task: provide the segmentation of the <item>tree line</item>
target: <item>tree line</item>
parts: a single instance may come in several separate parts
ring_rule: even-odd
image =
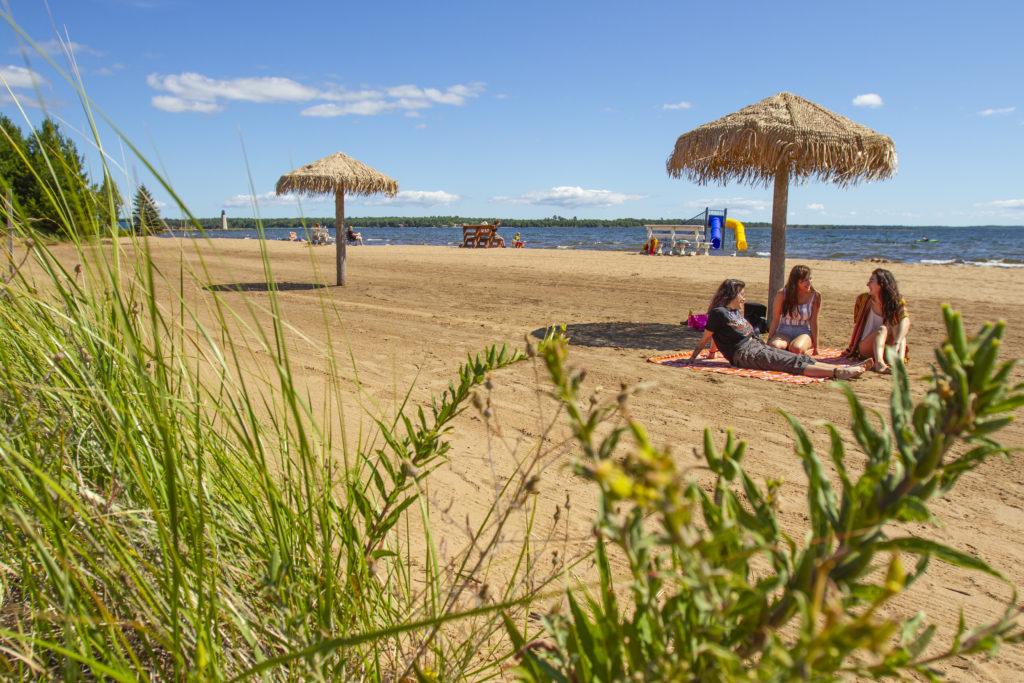
[[[677,225],[685,223],[688,219],[674,218],[629,218],[601,219],[556,216],[535,219],[491,217],[435,216],[347,217],[346,224],[355,227],[378,228],[429,227],[441,228],[456,227],[465,224],[494,223],[498,221],[509,227],[642,227],[646,225]],[[333,229],[335,220],[333,216],[297,218],[291,217],[257,219],[249,217],[228,219],[230,229],[255,229],[261,224],[264,228],[277,227],[294,227],[304,224],[308,225],[321,224]],[[185,228],[197,225],[204,229],[217,229],[221,227],[221,219],[217,217],[191,220],[165,219],[168,226],[174,228]],[[751,227],[762,227],[770,224],[753,222],[745,224]]]
[[[155,200],[144,184],[138,187],[133,198],[131,210],[127,212],[121,192],[105,165],[100,178],[94,178],[87,171],[84,159],[71,139],[62,132],[58,123],[47,116],[36,128],[30,128],[25,132],[7,116],[0,114],[0,213],[8,217],[8,197],[13,204],[13,217],[34,231],[65,237],[82,237],[102,235],[126,229],[148,234],[164,229]]]

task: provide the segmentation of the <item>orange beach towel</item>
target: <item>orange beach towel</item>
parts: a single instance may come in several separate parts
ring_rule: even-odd
[[[688,368],[700,371],[704,371],[799,385],[813,384],[829,381],[829,378],[816,378],[773,371],[747,369],[734,367],[720,354],[714,359],[708,359],[706,350],[691,364],[682,363],[692,355],[692,351],[651,357],[648,362],[671,367]],[[822,362],[840,365],[852,365],[856,360],[843,356],[843,351],[837,348],[822,348],[814,358]]]

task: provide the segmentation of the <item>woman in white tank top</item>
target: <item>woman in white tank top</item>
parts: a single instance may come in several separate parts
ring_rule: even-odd
[[[810,268],[801,264],[792,268],[785,287],[777,293],[773,302],[771,321],[769,332],[769,344],[780,349],[785,349],[797,354],[818,354],[818,315],[822,298],[813,288]]]

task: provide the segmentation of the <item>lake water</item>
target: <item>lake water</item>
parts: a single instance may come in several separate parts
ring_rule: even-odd
[[[854,260],[881,258],[899,262],[936,263],[960,263],[991,267],[1024,267],[1024,227],[987,227],[975,228],[935,227],[889,228],[848,226],[832,228],[790,228],[787,232],[787,258]],[[647,236],[644,228],[574,227],[526,227],[502,226],[500,232],[509,244],[515,232],[521,232],[527,248],[573,250],[638,251]],[[408,245],[438,245],[457,246],[461,241],[461,228],[405,227],[401,228],[358,228],[367,246]],[[749,249],[736,255],[744,257],[768,257],[770,248],[770,228],[746,228]],[[255,230],[210,230],[205,235],[211,238],[255,239],[259,236]],[[284,228],[266,229],[266,239],[276,240],[287,239],[289,231],[296,230],[302,235],[301,228]],[[727,231],[724,253],[732,254],[735,246],[728,243],[732,231]],[[177,236],[198,237],[201,233],[176,231]],[[935,241],[921,242],[924,237]]]

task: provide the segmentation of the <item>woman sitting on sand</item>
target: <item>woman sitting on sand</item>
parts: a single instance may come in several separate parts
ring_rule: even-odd
[[[778,292],[774,299],[768,336],[770,345],[780,349],[787,349],[793,353],[818,355],[818,315],[821,303],[821,297],[813,287],[810,268],[804,265],[795,265],[791,271],[785,287]]]
[[[911,326],[906,303],[899,292],[896,280],[890,271],[880,268],[873,271],[867,283],[868,292],[858,295],[854,310],[854,327],[848,347],[844,352],[845,356],[871,358],[878,372],[888,372],[889,368],[885,361],[885,346],[893,346],[898,358],[907,359],[907,337]]]
[[[856,379],[872,366],[873,361],[869,359],[856,365],[844,366],[821,363],[809,356],[774,347],[764,342],[743,315],[745,282],[735,279],[727,279],[720,285],[709,306],[707,326],[700,342],[694,350],[688,362],[692,362],[713,338],[717,347],[734,367],[775,371],[818,378],[829,377],[836,379]]]
[[[351,226],[346,226],[346,238],[348,242],[354,244],[363,245],[363,239],[361,233],[354,231]]]

